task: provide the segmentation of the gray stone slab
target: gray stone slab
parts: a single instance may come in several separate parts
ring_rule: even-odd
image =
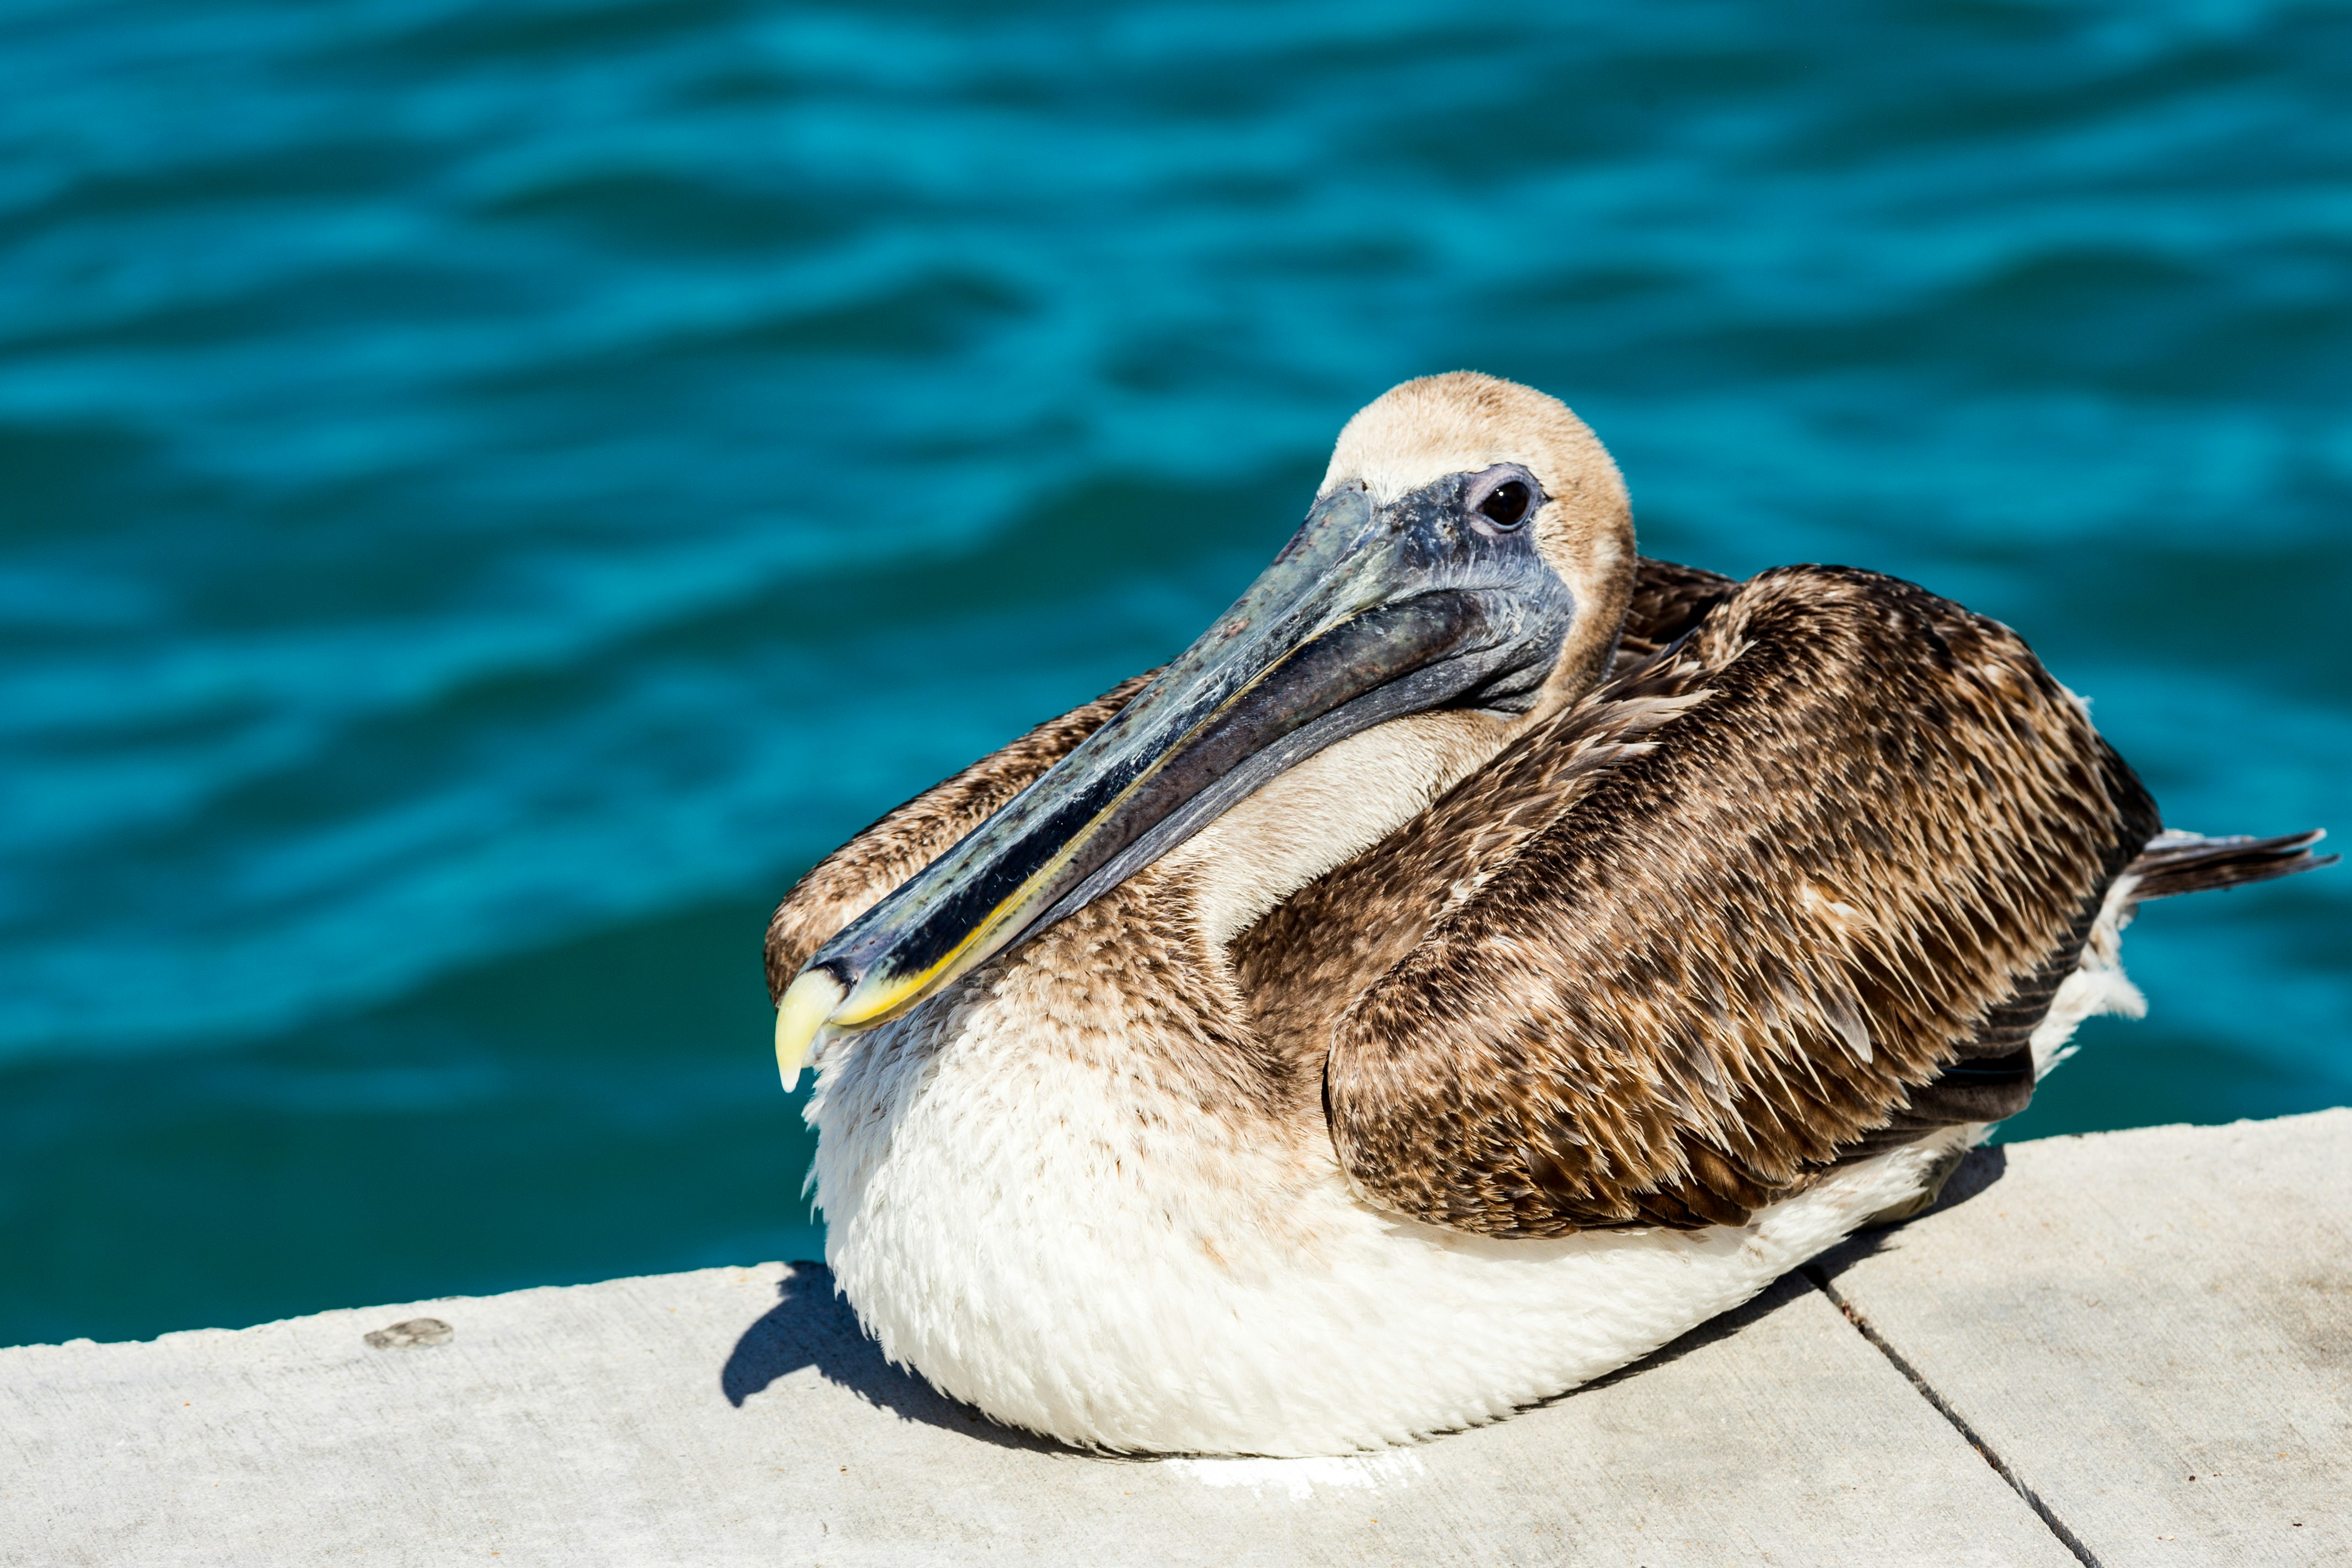
[[[1896,1230],[1866,1237],[1816,1266],[1819,1275],[2099,1564],[2352,1563],[2352,1110],[2280,1121],[2049,1140],[1977,1153],[1954,1183],[1972,1194]]]
[[[992,1426],[883,1364],[815,1268],[764,1266],[325,1314],[248,1330],[178,1333],[152,1342],[0,1351],[0,1558],[39,1564],[568,1563],[1292,1563],[1985,1564],[2070,1564],[2042,1523],[1816,1289],[1795,1279],[1624,1374],[1499,1426],[1380,1456],[1351,1459],[1114,1461],[1063,1451]],[[377,1349],[364,1336],[420,1317],[447,1322],[450,1337],[409,1330]]]

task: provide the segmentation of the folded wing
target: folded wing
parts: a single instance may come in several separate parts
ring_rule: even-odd
[[[1796,566],[1722,589],[1702,583],[1662,599],[1698,611],[1696,629],[1510,749],[1377,848],[1305,889],[1236,943],[1234,955],[1260,1028],[1297,1057],[1322,1058],[1330,1131],[1349,1176],[1370,1201],[1416,1218],[1496,1237],[1549,1237],[1594,1226],[1735,1225],[1854,1153],[1942,1122],[1992,1119],[2021,1108],[2032,1081],[2022,1043],[2078,955],[2106,889],[2158,828],[2153,802],[2067,694],[2010,630],[1897,580],[1846,569]]]

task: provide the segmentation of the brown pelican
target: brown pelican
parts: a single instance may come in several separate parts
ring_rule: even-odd
[[[1904,582],[1844,567],[1789,566],[1741,582],[1636,557],[1626,489],[1601,444],[1562,404],[1517,384],[1462,373],[1399,385],[1349,422],[1305,524],[1246,594],[1176,660],[1035,730],[888,815],[808,873],[775,913],[766,950],[784,1080],[814,1059],[815,1185],[835,1280],[888,1356],[1005,1422],[1104,1449],[1285,1455],[1350,1451],[1491,1420],[1640,1357],[1873,1220],[1922,1205],[1987,1124],[2016,1112],[2084,1016],[2137,1007],[2116,961],[2117,933],[2139,900],[2304,869],[2315,834],[2261,840],[2164,834],[2144,787],[2013,632]]]

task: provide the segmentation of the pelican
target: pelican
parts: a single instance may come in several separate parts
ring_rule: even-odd
[[[1180,657],[1038,728],[890,813],[811,870],[775,911],[766,952],[784,1082],[814,1062],[814,1187],[835,1281],[889,1358],[1003,1422],[1099,1450],[1286,1456],[1356,1452],[1496,1420],[1643,1356],[1869,1223],[1922,1208],[1988,1125],[2021,1110],[2084,1016],[2141,1005],[2117,963],[2117,935],[2140,900],[2303,870],[2317,833],[2257,840],[2165,833],[2143,785],[2013,631],[1902,581],[1853,568],[1788,566],[1740,582],[1637,556],[1626,487],[1598,438],[1556,399],[1465,372],[1400,384],[1349,421],[1304,523],[1256,583]]]

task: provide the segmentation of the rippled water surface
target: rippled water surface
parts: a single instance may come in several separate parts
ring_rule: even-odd
[[[1189,640],[1286,536],[1345,416],[1399,377],[1466,363],[1561,394],[1621,456],[1649,551],[1742,574],[1785,560],[1837,560],[1906,574],[2020,627],[2145,774],[2174,824],[2222,832],[2352,826],[2352,12],[2286,4],[1503,6],[1325,1],[1221,6],[630,4],[12,2],[0,21],[0,1342],[245,1322],[329,1306],[811,1253],[797,1105],[776,1094],[756,954],[763,910],[812,859],[902,795]],[[2352,873],[2152,908],[2130,942],[2151,1018],[2102,1023],[2011,1135],[2283,1112],[2352,1100]]]

